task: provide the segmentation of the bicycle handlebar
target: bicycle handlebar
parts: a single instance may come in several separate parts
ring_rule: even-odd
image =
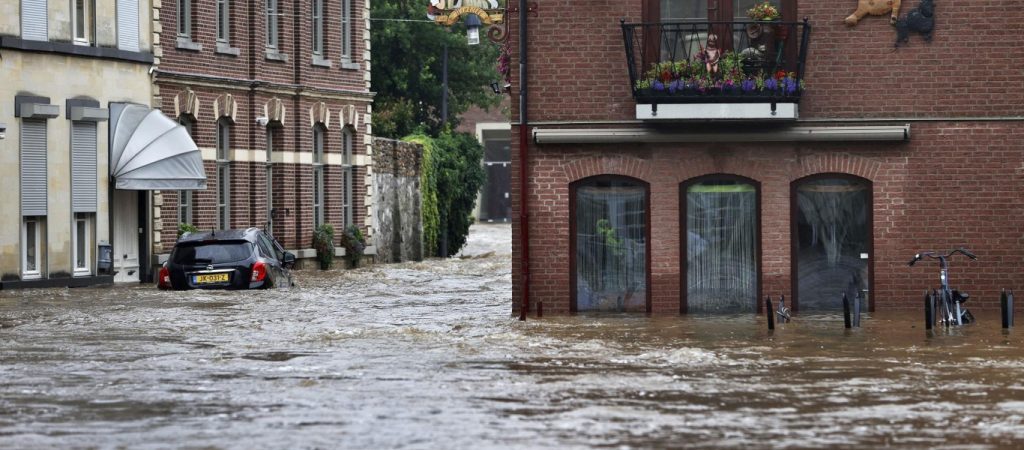
[[[973,260],[977,259],[976,255],[962,247],[961,248],[955,249],[945,255],[937,254],[931,251],[923,252],[916,254],[907,265],[912,266],[918,261],[926,257],[934,259],[941,259],[948,258],[957,253],[960,253]]]

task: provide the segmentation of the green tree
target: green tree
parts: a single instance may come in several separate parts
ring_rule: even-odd
[[[398,139],[414,133],[423,133],[433,136],[440,135],[446,124],[457,124],[458,117],[472,105],[488,108],[499,104],[501,97],[490,91],[488,84],[500,78],[495,66],[500,48],[486,39],[486,30],[481,30],[481,44],[472,46],[468,45],[463,24],[454,25],[450,31],[435,23],[426,22],[427,0],[374,0],[371,5],[372,24],[371,40],[372,58],[372,89],[376,94],[374,101],[374,135]],[[445,42],[449,48],[448,69],[449,89],[447,118],[441,118],[442,70],[442,55]],[[418,20],[413,22],[391,21],[386,19]]]
[[[477,195],[485,180],[486,174],[482,166],[483,148],[471,134],[452,132],[446,129],[436,140],[422,135],[412,136],[405,139],[425,146],[421,187],[423,194],[424,253],[447,257],[454,256],[464,245],[473,221],[472,214]],[[446,243],[447,255],[443,251]]]

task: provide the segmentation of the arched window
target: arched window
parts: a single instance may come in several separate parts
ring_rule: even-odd
[[[638,312],[650,312],[649,270],[649,186],[640,180],[614,176],[598,176],[579,181],[570,185],[571,205],[571,311]]]
[[[354,165],[353,158],[354,136],[351,127],[345,127],[342,130],[342,173],[343,176],[342,185],[344,191],[342,199],[342,213],[345,226],[354,225],[353,202],[354,197],[353,193],[354,185]]]
[[[275,121],[269,123],[266,128],[266,156],[264,164],[266,193],[266,231],[273,236],[274,208],[274,172],[273,168],[274,152],[280,150],[282,146],[281,140],[283,132],[282,127],[280,122]]]
[[[872,185],[869,180],[845,174],[820,174],[797,180],[792,183],[791,205],[792,209],[793,307],[805,311],[830,311],[841,310],[843,292],[851,299],[867,297],[871,280],[872,230]],[[870,298],[865,306],[873,310]]]
[[[322,123],[318,123],[314,125],[313,132],[313,191],[314,202],[313,207],[314,227],[318,227],[324,223],[324,207],[323,203],[324,195],[324,181],[323,177],[324,157],[324,142],[326,133],[326,129]]]
[[[193,198],[192,191],[188,190],[178,190],[178,210],[177,219],[179,224],[193,224]],[[178,121],[186,130],[191,138],[195,139],[195,126],[196,122],[193,116],[189,114],[182,114],[178,117]]]
[[[681,313],[732,313],[756,311],[759,294],[760,255],[759,186],[757,182],[742,177],[727,175],[713,175],[695,179],[682,184],[680,188],[681,212],[681,248],[683,257],[681,263],[682,290]]]

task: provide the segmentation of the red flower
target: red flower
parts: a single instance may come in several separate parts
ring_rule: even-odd
[[[666,70],[661,73],[661,79],[664,83],[668,83],[672,80],[672,76],[670,72],[671,71]]]
[[[776,72],[775,77],[776,80],[781,80],[786,77],[786,72],[782,70],[780,70]]]

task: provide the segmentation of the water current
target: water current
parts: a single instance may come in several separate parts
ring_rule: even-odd
[[[863,328],[844,331],[842,317],[831,315],[801,316],[769,333],[763,318],[752,316],[647,317],[642,315],[580,315],[519,321],[510,316],[511,263],[507,251],[465,258],[371,267],[352,271],[299,271],[296,289],[266,292],[159,292],[150,286],[0,291],[0,447],[5,448],[770,448],[1019,448],[1024,446],[1024,363],[1020,330],[1002,332],[997,314],[977,314],[980,323],[950,332],[926,333],[918,314],[876,313],[863,319]]]

